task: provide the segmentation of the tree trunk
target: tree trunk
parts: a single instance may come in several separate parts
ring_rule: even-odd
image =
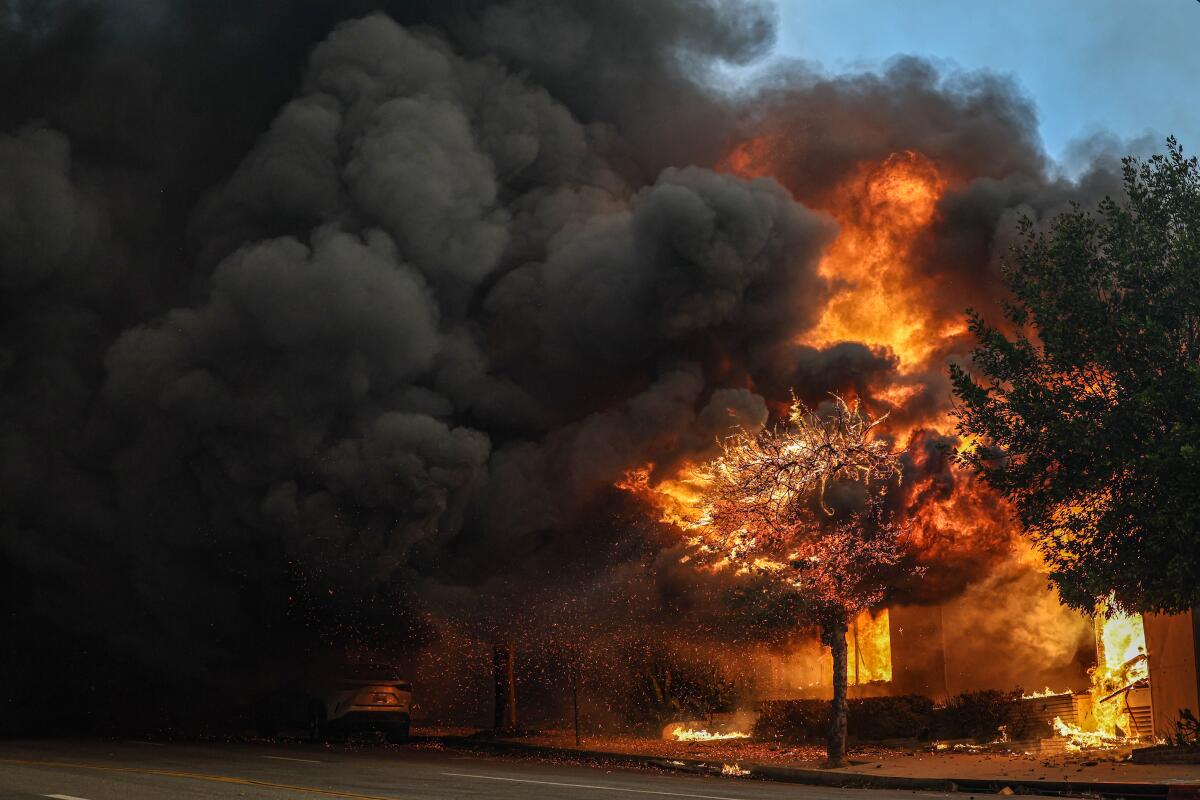
[[[581,746],[579,707],[579,667],[578,662],[576,659],[572,666],[572,699],[575,742],[576,747]]]
[[[846,750],[847,726],[847,713],[848,651],[846,639],[847,623],[844,618],[824,626],[824,637],[832,652],[833,670],[833,697],[831,705],[830,727],[827,745],[827,767],[842,767],[847,765]]]
[[[493,667],[495,690],[494,723],[494,732],[514,732],[517,728],[514,674],[514,651],[511,644],[495,644],[493,654]]]

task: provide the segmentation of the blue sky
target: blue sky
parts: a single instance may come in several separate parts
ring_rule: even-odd
[[[985,68],[1012,75],[1037,106],[1043,140],[1050,155],[1062,159],[1071,141],[1104,130],[1128,140],[1151,132],[1158,140],[1174,132],[1189,153],[1200,153],[1200,3],[1195,0],[864,0],[777,0],[781,11],[777,54],[817,61],[829,72],[875,67],[897,54],[920,55],[968,69]]]

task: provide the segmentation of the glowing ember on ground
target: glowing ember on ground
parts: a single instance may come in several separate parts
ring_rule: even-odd
[[[743,739],[750,738],[750,734],[741,732],[713,733],[703,729],[691,729],[679,727],[672,734],[676,741],[687,742],[719,741],[735,739]]]
[[[722,775],[739,777],[751,774],[749,770],[741,769],[739,764],[722,764]]]

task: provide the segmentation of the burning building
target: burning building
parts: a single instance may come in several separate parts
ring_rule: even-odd
[[[1039,558],[1020,543],[1007,509],[988,489],[958,472],[947,455],[961,444],[953,435],[947,408],[928,404],[928,391],[939,361],[960,352],[965,331],[960,317],[942,318],[933,307],[918,269],[931,230],[938,222],[939,204],[953,188],[956,175],[912,149],[860,165],[819,200],[839,223],[839,233],[822,258],[818,271],[844,287],[829,300],[816,324],[795,341],[800,345],[824,349],[854,341],[888,354],[891,368],[872,383],[850,385],[849,391],[897,419],[889,435],[909,447],[908,486],[902,492],[913,545],[934,586],[901,587],[898,604],[861,613],[847,631],[851,697],[918,694],[939,702],[968,691],[1046,686],[1021,698],[1039,701],[1046,729],[1094,743],[1121,738],[1148,740],[1168,735],[1180,709],[1196,709],[1196,649],[1190,614],[1178,617],[1098,616],[1092,621],[1063,607],[1041,573]],[[779,647],[757,654],[756,667],[761,699],[827,698],[831,691],[831,660],[815,633],[796,632]],[[654,483],[651,467],[633,471],[620,485],[662,510],[662,520],[687,530],[706,524],[697,473],[684,469]],[[735,146],[721,166],[747,177],[776,175],[778,151],[787,145],[770,134]]]

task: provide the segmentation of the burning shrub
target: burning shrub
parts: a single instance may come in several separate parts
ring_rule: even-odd
[[[894,697],[877,697],[852,700],[848,702],[848,725],[853,738],[864,741],[905,738],[929,739],[933,716],[933,703],[928,697],[910,695]],[[823,741],[828,733],[830,708],[828,702],[823,700],[806,699],[763,702],[759,708],[760,714],[753,730],[755,738],[802,742]]]

